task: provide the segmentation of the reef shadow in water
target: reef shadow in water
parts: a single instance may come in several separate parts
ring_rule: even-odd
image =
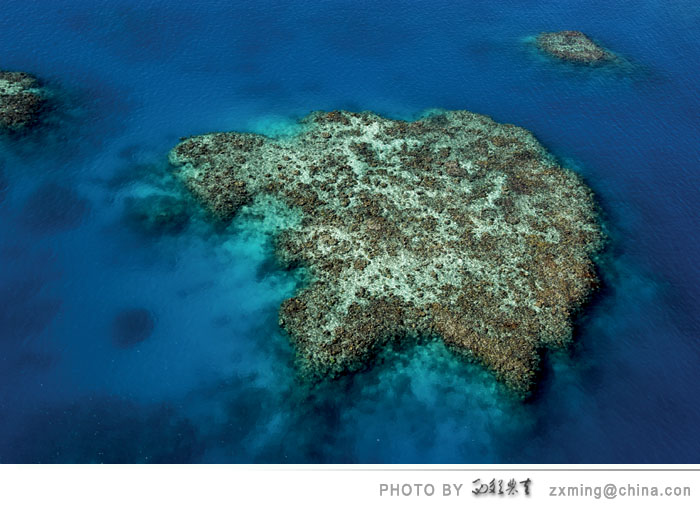
[[[131,347],[148,339],[155,329],[155,319],[151,312],[144,308],[129,308],[121,311],[114,317],[112,325],[112,335],[114,343],[121,348],[126,348]]]
[[[146,236],[177,235],[183,232],[187,227],[190,221],[190,215],[186,201],[173,195],[161,194],[155,194],[142,197],[130,197],[126,199],[125,206],[124,220],[129,227],[136,232]]]

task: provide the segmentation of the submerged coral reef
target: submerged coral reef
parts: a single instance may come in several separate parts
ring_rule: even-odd
[[[174,195],[160,194],[154,194],[143,197],[128,197],[125,203],[125,218],[130,227],[139,232],[149,235],[175,235],[180,233],[189,225],[190,217],[185,203]]]
[[[422,338],[438,336],[455,352],[484,364],[515,392],[526,393],[534,384],[541,348],[566,344],[572,337],[571,317],[598,283],[592,257],[599,249],[602,237],[592,193],[573,172],[559,166],[527,130],[466,111],[435,111],[413,122],[387,119],[370,113],[333,112],[314,112],[301,121],[297,135],[275,138],[247,133],[215,133],[186,138],[169,153],[176,174],[217,217],[229,221],[238,211],[276,212],[276,251],[283,263],[307,267],[310,279],[294,297],[283,302],[278,320],[295,345],[301,374],[313,378],[333,376],[365,368],[387,342],[407,337]]]
[[[564,60],[579,63],[591,64],[614,60],[614,55],[602,47],[597,44],[582,32],[568,30],[557,32],[544,32],[539,34],[536,39],[536,43],[539,48],[546,53],[554,57]]]
[[[46,96],[37,79],[31,75],[23,72],[0,71],[0,130],[15,132],[25,129],[34,125],[39,121],[40,115],[46,104]]]

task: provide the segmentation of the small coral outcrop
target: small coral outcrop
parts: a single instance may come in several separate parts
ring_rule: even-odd
[[[331,377],[367,367],[385,343],[398,339],[439,337],[457,353],[482,363],[514,391],[526,393],[535,381],[541,348],[564,345],[572,336],[571,318],[598,282],[591,257],[600,249],[601,235],[592,194],[575,173],[560,166],[527,130],[466,111],[434,112],[413,122],[387,119],[373,113],[316,112],[303,119],[297,135],[275,138],[246,133],[214,133],[184,139],[169,155],[175,173],[213,214],[226,221],[241,211],[275,212],[277,254],[283,262],[304,265],[311,280],[281,306],[278,321],[293,341],[302,373],[311,377]]]
[[[614,59],[614,55],[610,52],[597,44],[585,34],[579,31],[568,31],[550,32],[544,32],[539,34],[536,39],[537,46],[544,52],[554,57],[571,62],[585,64],[592,64],[610,61]]]
[[[46,96],[44,91],[36,78],[29,74],[22,72],[0,71],[0,131],[11,132],[20,132],[38,123],[42,112],[46,106]]]

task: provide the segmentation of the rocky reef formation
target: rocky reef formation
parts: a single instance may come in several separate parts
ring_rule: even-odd
[[[0,71],[0,130],[7,132],[18,132],[37,124],[40,118],[40,114],[46,105],[46,96],[37,79],[31,75],[21,72]]]
[[[564,60],[577,63],[592,64],[614,60],[613,54],[600,46],[583,33],[578,31],[561,31],[559,32],[548,32],[540,33],[536,39],[537,46],[546,53],[554,57]]]
[[[541,348],[566,344],[572,337],[571,317],[598,282],[591,258],[600,248],[601,234],[592,193],[572,171],[560,167],[527,130],[466,111],[433,112],[413,122],[388,119],[369,113],[314,112],[300,122],[300,132],[294,136],[271,138],[249,133],[215,133],[186,138],[169,154],[175,173],[218,218],[229,220],[239,211],[276,212],[276,251],[283,263],[306,266],[311,280],[280,307],[279,322],[296,346],[299,367],[306,377],[335,376],[367,367],[385,343],[407,337],[439,337],[457,353],[482,363],[514,391],[527,393],[536,378]]]

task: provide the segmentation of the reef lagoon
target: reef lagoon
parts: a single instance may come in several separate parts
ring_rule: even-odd
[[[697,3],[619,5],[506,1],[493,6],[467,2],[241,2],[121,1],[8,2],[0,22],[1,70],[30,73],[50,95],[51,107],[38,125],[0,138],[0,462],[545,463],[698,463],[700,294],[697,169],[700,164],[700,103],[696,62],[700,56],[694,32],[700,18]],[[236,132],[280,142],[301,139],[308,113],[340,111],[374,116],[405,128],[425,120],[425,113],[479,113],[497,127],[523,127],[551,157],[554,169],[567,171],[584,192],[593,191],[606,244],[594,260],[601,287],[559,335],[573,343],[544,353],[525,400],[485,367],[464,359],[444,345],[440,332],[408,331],[373,353],[371,366],[312,386],[299,378],[298,358],[278,309],[309,285],[309,269],[280,260],[279,232],[301,221],[274,200],[244,207],[242,215],[218,217],[202,206],[172,165],[174,150],[203,134]],[[578,30],[616,55],[602,66],[573,63],[545,55],[533,42],[540,33]],[[445,154],[439,192],[479,171]],[[363,230],[369,244],[374,233],[390,233],[392,223],[375,215]],[[406,202],[406,191],[376,176],[367,186],[391,190],[390,200]],[[369,276],[361,288],[394,287],[408,299],[415,290]],[[518,219],[530,211],[516,201],[502,212]],[[371,164],[373,149],[357,144],[354,156]],[[525,178],[510,184],[517,193],[532,187]],[[321,145],[331,145],[335,132],[319,131]],[[416,281],[429,283],[431,275],[418,267]],[[410,166],[422,168],[424,156],[413,154]],[[544,235],[536,248],[557,243]],[[337,222],[352,223],[350,211]]]

